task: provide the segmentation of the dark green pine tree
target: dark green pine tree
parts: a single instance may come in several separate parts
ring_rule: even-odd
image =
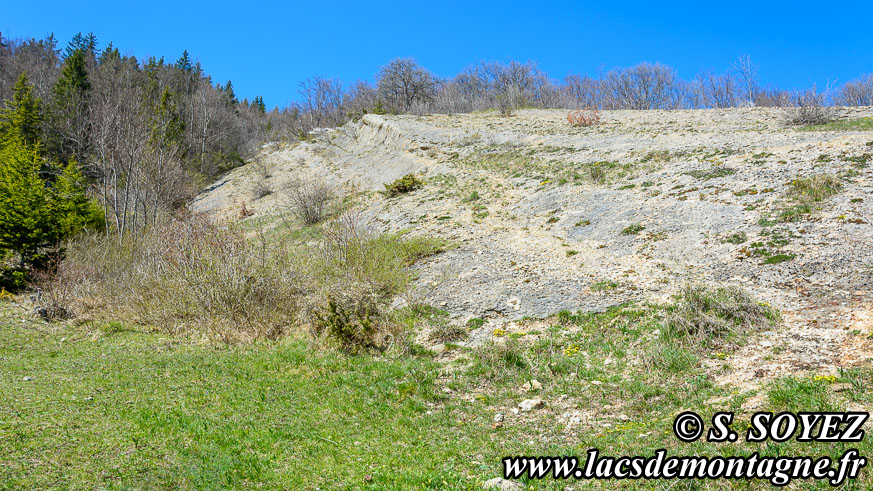
[[[150,119],[151,125],[150,143],[156,148],[160,149],[172,147],[181,145],[182,138],[184,131],[184,124],[179,114],[178,107],[170,90],[166,87],[163,91]]]
[[[118,49],[114,47],[111,41],[107,46],[102,52],[99,56],[97,60],[98,64],[103,64],[108,62],[111,60],[120,60],[121,58],[120,53]]]
[[[83,39],[82,45],[82,49],[90,56],[91,60],[95,60],[97,56],[98,50],[98,41],[96,36],[93,32],[89,32]]]
[[[41,110],[41,101],[33,95],[31,85],[28,81],[26,74],[22,73],[13,88],[13,98],[6,101],[0,113],[0,142],[16,135],[27,145],[31,147],[39,147],[40,138]]]
[[[77,48],[65,59],[62,67],[61,74],[54,87],[54,107],[52,124],[54,131],[50,149],[65,160],[74,157],[78,160],[83,160],[87,147],[88,118],[87,103],[91,88],[88,75],[86,56],[83,50]]]
[[[223,91],[227,99],[229,105],[233,105],[238,104],[239,101],[236,98],[232,83],[231,81],[228,81],[224,87]]]
[[[261,114],[265,114],[266,108],[264,100],[262,96],[257,96],[254,101],[254,104]]]
[[[88,77],[87,65],[85,59],[85,54],[83,50],[77,49],[70,54],[64,61],[61,74],[54,88],[54,92],[55,96],[63,101],[70,99],[74,95],[81,95],[86,94],[90,91],[91,87]]]
[[[85,45],[85,41],[84,37],[80,31],[79,33],[75,34],[71,40],[68,44],[65,50],[64,59],[66,59],[73,55],[73,53],[79,50],[83,50]]]
[[[189,54],[187,50],[184,50],[182,55],[176,62],[175,66],[180,69],[187,72],[192,72],[193,68]]]

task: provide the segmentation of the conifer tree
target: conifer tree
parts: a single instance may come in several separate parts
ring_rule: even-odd
[[[83,51],[83,56],[89,48],[89,40],[81,32],[77,32],[73,37],[65,49],[64,56],[64,61],[71,56],[77,51]],[[90,40],[96,44],[96,37],[94,37]],[[89,36],[93,36],[92,32]]]
[[[89,32],[84,38],[81,47],[89,57],[92,61],[96,58],[98,50],[98,43],[96,35],[92,32]]]
[[[27,145],[17,134],[12,134],[0,143],[0,257],[11,252],[18,255],[21,266],[31,261],[41,252],[47,249],[57,250],[63,240],[90,227],[99,227],[104,216],[97,206],[87,197],[84,178],[74,160],[62,168],[50,166],[40,157],[38,146]],[[44,167],[51,167],[58,174],[50,186],[40,175]]]
[[[80,161],[87,151],[88,114],[87,103],[91,88],[84,51],[76,48],[64,61],[61,74],[54,87],[55,104],[53,114],[54,118],[53,125],[56,133],[52,142],[54,152],[66,159],[74,156]]]
[[[237,99],[233,87],[232,82],[228,81],[224,87],[223,91],[228,101],[228,105],[233,105],[238,104],[239,101]]]
[[[0,252],[6,253],[13,252],[18,254],[22,266],[45,244],[47,236],[52,234],[50,217],[48,211],[48,195],[45,183],[40,176],[41,161],[36,147],[28,148],[17,134],[3,140],[0,150]]]
[[[263,97],[261,96],[256,96],[254,100],[254,106],[258,109],[260,113],[264,114],[266,109],[265,103]]]
[[[0,141],[5,140],[9,135],[14,134],[21,138],[26,146],[38,147],[40,139],[40,121],[41,101],[33,96],[32,87],[27,78],[26,74],[22,73],[13,88],[13,96],[11,101],[6,101],[3,108],[0,112]]]
[[[187,72],[192,72],[193,68],[188,51],[184,50],[182,55],[176,62],[175,66],[180,69]]]
[[[150,142],[157,147],[162,147],[172,145],[180,145],[184,129],[184,125],[179,114],[177,105],[173,99],[173,93],[166,87],[160,97],[160,99],[153,112],[151,119],[151,128]]]

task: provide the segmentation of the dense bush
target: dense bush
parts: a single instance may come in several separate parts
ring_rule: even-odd
[[[600,123],[600,116],[598,110],[587,110],[583,111],[573,111],[567,114],[567,119],[569,124],[574,127],[584,127],[596,125]]]
[[[59,264],[57,273],[42,284],[44,308],[50,303],[81,319],[122,318],[169,333],[205,337],[226,342],[274,338],[298,326],[312,325],[317,335],[327,334],[349,349],[382,347],[385,335],[395,328],[387,317],[387,306],[394,297],[407,291],[412,277],[408,268],[416,259],[440,251],[443,242],[422,238],[374,234],[349,211],[325,226],[324,238],[317,244],[293,246],[281,237],[250,236],[238,227],[219,227],[198,216],[186,221],[173,221],[155,226],[138,240],[95,234],[83,236],[68,243],[66,259]]]
[[[424,182],[418,178],[413,174],[408,174],[400,178],[389,184],[384,184],[386,196],[390,198],[416,190],[420,188],[424,185]]]
[[[56,280],[42,289],[48,292],[65,288],[70,304],[64,308],[85,318],[94,316],[130,319],[137,323],[175,334],[198,334],[225,341],[276,337],[294,321],[301,277],[297,266],[279,243],[268,247],[249,239],[236,228],[220,228],[201,218],[185,222],[175,221],[155,226],[139,240],[99,235],[86,236],[69,243],[66,259],[60,264]]]

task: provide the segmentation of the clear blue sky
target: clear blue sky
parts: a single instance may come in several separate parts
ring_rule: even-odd
[[[139,57],[151,55],[175,60],[186,48],[217,81],[232,80],[240,98],[264,95],[268,106],[283,105],[296,99],[298,82],[310,75],[338,77],[347,83],[360,79],[372,80],[379,66],[397,56],[413,56],[440,76],[451,76],[474,60],[534,59],[554,78],[561,78],[570,72],[596,74],[601,67],[627,66],[643,61],[659,61],[674,66],[682,78],[691,78],[702,69],[725,70],[738,55],[748,52],[760,66],[761,81],[794,89],[835,79],[842,82],[873,71],[873,2],[806,3],[802,2],[664,2],[642,1],[606,2],[481,2],[473,1],[237,2],[164,1],[112,2],[19,2],[0,0],[0,30],[6,38],[41,37],[53,31],[65,44],[76,31],[95,32],[102,48],[110,40],[124,52]]]

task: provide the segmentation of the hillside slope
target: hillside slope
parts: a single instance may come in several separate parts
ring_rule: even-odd
[[[267,145],[257,162],[237,169],[204,191],[195,201],[194,210],[235,220],[243,207],[263,224],[286,208],[286,185],[305,176],[319,176],[352,192],[364,216],[378,229],[442,236],[458,246],[418,264],[417,298],[447,311],[459,323],[478,317],[488,321],[471,336],[471,345],[486,339],[497,326],[512,332],[523,317],[545,318],[562,310],[598,311],[626,301],[664,301],[686,283],[738,285],[784,312],[783,325],[754,339],[731,359],[719,380],[741,385],[782,374],[808,370],[827,371],[870,359],[873,322],[873,188],[873,131],[804,131],[783,128],[779,110],[754,108],[688,111],[617,111],[604,113],[600,125],[589,128],[570,128],[564,111],[519,111],[507,119],[495,113],[421,116],[368,116],[340,128],[319,131],[313,140],[291,146]],[[427,180],[423,189],[389,200],[375,191],[409,172]],[[845,119],[870,118],[873,108],[845,110]],[[822,195],[816,193],[821,185],[830,189]]]

